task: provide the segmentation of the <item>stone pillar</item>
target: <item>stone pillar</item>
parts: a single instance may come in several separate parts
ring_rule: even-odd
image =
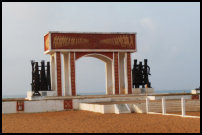
[[[105,64],[106,78],[106,94],[109,95],[113,95],[113,88],[112,73],[112,61],[106,61]]]
[[[51,73],[50,72],[51,75],[51,89],[52,91],[56,91],[56,61],[55,56],[56,58],[55,54],[56,53],[52,54],[50,58],[51,58],[50,61],[51,67],[51,71],[50,69]]]
[[[57,74],[57,96],[62,96],[62,87],[61,72],[61,57],[60,52],[56,52],[56,64],[57,68],[56,66]]]
[[[72,96],[76,96],[76,91],[75,78],[75,53],[74,52],[70,52],[70,60],[71,74],[71,86]]]
[[[120,83],[119,81],[120,85],[120,94],[127,94],[126,90],[125,77],[125,69],[124,71],[125,67],[124,69],[125,65],[124,63],[125,53],[119,53],[119,75]]]
[[[114,74],[115,88],[115,94],[119,94],[119,63],[118,52],[114,52],[114,58],[113,56],[114,62]]]
[[[129,52],[127,54],[127,73],[128,79],[127,77],[128,83],[128,94],[132,94],[132,82],[131,69],[131,56]]]
[[[70,74],[70,53],[66,52],[68,53],[63,53],[63,58],[64,62],[63,60],[64,66],[64,96],[71,96],[72,95],[71,91],[71,87],[69,86],[71,86],[70,79],[71,79]]]
[[[125,53],[124,62],[124,69],[125,83],[125,94],[128,94],[128,76],[127,63],[127,53]]]

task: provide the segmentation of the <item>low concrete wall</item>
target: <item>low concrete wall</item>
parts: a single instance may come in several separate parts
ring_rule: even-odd
[[[40,100],[23,100],[24,104],[24,111],[17,111],[17,101],[19,100],[13,101],[3,101],[2,104],[2,112],[3,114],[10,113],[29,113],[42,112],[46,112],[63,111],[67,109],[64,109],[64,100],[66,99],[42,99]],[[93,98],[91,99],[68,99],[72,101],[72,109],[78,110],[79,108],[79,104],[82,103],[87,103],[106,102],[110,102],[111,100],[111,98],[96,98],[98,99]],[[109,110],[106,105],[103,110]],[[100,108],[96,106],[97,105],[94,105],[98,108]]]
[[[115,113],[115,108],[114,104],[109,104],[111,105],[104,105],[104,113]]]
[[[98,99],[92,98],[94,99],[73,99],[73,109],[78,110],[79,108],[80,103],[93,103],[106,102],[111,102],[111,98],[96,98]]]
[[[2,111],[3,115],[5,113],[17,113],[16,108],[16,101],[13,101],[9,102],[2,102]]]
[[[41,100],[39,101],[25,101],[24,104],[24,112],[30,112],[28,113],[35,112],[48,112],[59,111],[63,111],[64,109],[64,101],[62,100]]]
[[[44,112],[61,111],[69,109],[74,109],[76,110],[88,108],[86,110],[103,113],[113,113],[115,112],[114,105],[112,104],[103,105],[99,104],[89,105],[89,103],[109,102],[122,101],[141,101],[143,102],[133,103],[129,103],[127,104],[131,111],[132,112],[141,113],[145,113],[146,111],[146,105],[145,100],[146,96],[132,96],[130,97],[121,97],[99,98],[79,98],[75,99],[69,98],[60,98],[37,100],[26,100],[22,99],[21,100],[22,101],[24,106],[23,105],[24,110],[22,111],[17,111],[17,103],[20,99],[12,100],[3,100],[2,103],[2,112],[3,114],[10,113],[23,113]],[[181,111],[181,104],[180,100],[179,101],[167,100],[170,99],[179,99],[182,97],[182,96],[166,96],[166,107],[167,107],[166,111],[168,112],[172,112]],[[188,99],[192,99],[192,95],[186,95],[184,96],[183,97],[188,100],[186,100],[186,111],[200,111],[200,100],[197,99],[191,100]],[[157,101],[150,101],[149,106],[149,111],[152,112],[161,112],[162,110],[161,100]],[[152,100],[156,99],[160,99],[163,97],[161,96],[147,96]]]
[[[79,110],[82,110],[95,112],[104,113],[104,105],[95,104],[81,103],[79,105]]]
[[[2,112],[3,114],[10,113],[23,113],[21,112],[27,113],[44,112],[62,111],[64,110],[64,101],[62,100],[40,100],[38,101],[24,101],[24,111],[17,111],[17,101],[2,102]]]
[[[88,111],[102,113],[102,114],[109,113],[114,113],[115,112],[114,109],[114,105],[108,105],[96,104],[84,103],[80,103],[79,106],[79,110],[83,110]]]

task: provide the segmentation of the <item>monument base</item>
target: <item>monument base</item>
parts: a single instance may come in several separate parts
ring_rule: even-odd
[[[42,96],[32,97],[32,100],[28,100],[21,98],[12,98],[2,99],[2,112],[3,114],[14,113],[28,113],[45,112],[49,112],[64,111],[69,109],[80,110],[90,111],[102,113],[115,113],[115,105],[118,104],[126,104],[129,108],[128,110],[127,107],[122,108],[119,112],[121,113],[124,111],[128,111],[130,108],[131,112],[141,113],[144,113],[146,109],[145,103],[146,96],[150,100],[156,100],[161,104],[161,101],[162,97],[166,97],[166,100],[174,100],[171,104],[176,104],[176,100],[178,101],[177,104],[180,102],[181,98],[184,97],[184,99],[189,99],[185,102],[191,106],[185,109],[189,109],[186,111],[195,111],[200,112],[200,95],[195,95],[188,93],[174,93],[166,94],[168,93],[164,93],[160,94],[147,94],[149,95],[141,94],[137,95],[133,94],[121,95],[97,95],[75,96],[54,96],[50,97]],[[153,104],[150,109],[151,109],[156,112],[161,108],[161,105],[159,107],[153,106],[158,102],[151,102],[149,103]],[[178,109],[177,111],[179,112],[181,108],[180,107],[182,106],[178,106],[179,111]],[[141,102],[136,102],[139,101]],[[167,112],[169,111],[168,109]]]
[[[146,94],[154,93],[154,88],[133,88],[132,90],[132,94],[145,94],[148,93]]]
[[[43,99],[43,97],[48,96],[57,96],[57,92],[55,91],[40,91],[38,92],[42,95],[40,96],[33,96],[34,91],[29,91],[28,90],[26,99],[30,100],[34,100],[37,99],[35,100]]]
[[[200,94],[200,90],[191,90],[191,93],[194,94]]]
[[[142,92],[140,93],[148,93],[146,94],[154,93],[154,88],[142,88]]]
[[[141,94],[141,89],[143,88],[133,88],[132,90],[132,94]]]
[[[44,96],[33,96],[25,99],[32,100],[43,100],[44,98]]]

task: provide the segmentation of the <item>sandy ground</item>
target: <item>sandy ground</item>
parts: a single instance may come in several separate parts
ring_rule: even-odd
[[[72,133],[79,133],[77,132],[84,133],[107,133],[111,132],[118,133],[125,133],[123,132],[132,133],[174,133],[172,132],[179,133],[200,133],[200,119],[196,118],[184,118],[173,116],[166,116],[150,114],[138,114],[134,113],[130,114],[103,114],[85,111],[65,111],[63,112],[58,112],[36,113],[12,114],[2,114],[2,132],[5,133],[9,132],[16,133],[28,132],[31,133],[35,132],[40,133],[46,132],[49,133],[61,132]],[[200,112],[194,114],[200,115]]]

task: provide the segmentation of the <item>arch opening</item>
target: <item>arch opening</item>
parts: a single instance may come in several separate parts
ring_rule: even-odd
[[[76,81],[77,91],[77,95],[105,95],[105,91],[106,85],[105,80],[106,82],[105,66],[105,62],[100,59],[93,56],[86,56],[81,58],[76,61]]]

